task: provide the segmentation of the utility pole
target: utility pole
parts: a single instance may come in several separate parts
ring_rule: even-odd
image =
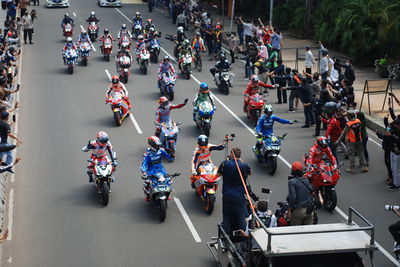
[[[273,10],[274,2],[273,0],[270,0],[270,9],[269,20],[269,24],[272,25],[273,14]]]
[[[224,26],[224,12],[225,4],[225,0],[221,0],[222,4],[222,16],[221,14],[222,20],[222,26]]]
[[[230,32],[232,32],[233,22],[234,15],[235,5],[235,0],[233,0],[232,5],[231,15],[230,26]]]

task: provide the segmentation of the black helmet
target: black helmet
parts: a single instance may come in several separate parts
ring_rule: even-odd
[[[104,34],[108,34],[109,32],[109,31],[106,27],[104,30]]]
[[[201,135],[197,138],[197,142],[200,147],[205,146],[209,145],[208,144],[208,137],[205,135]]]

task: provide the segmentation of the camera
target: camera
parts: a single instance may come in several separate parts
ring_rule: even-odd
[[[400,206],[394,205],[385,205],[384,208],[385,211],[387,211],[400,210]]]

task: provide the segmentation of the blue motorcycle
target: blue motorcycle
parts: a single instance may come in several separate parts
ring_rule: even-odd
[[[149,189],[148,193],[150,197],[150,201],[159,209],[159,218],[162,223],[166,217],[166,210],[168,206],[167,202],[172,191],[171,188],[172,178],[176,177],[180,175],[180,173],[176,173],[171,175],[165,175],[158,171],[155,175],[149,176],[142,176],[142,179],[149,181]]]
[[[203,102],[199,102],[195,110],[196,110],[195,118],[196,126],[201,129],[203,133],[207,136],[211,135],[210,134],[211,125],[212,117],[215,111],[215,110],[212,105],[209,101],[201,101]]]
[[[277,166],[277,158],[281,150],[281,140],[282,140],[286,137],[287,133],[285,133],[282,137],[276,136],[272,134],[268,136],[257,135],[258,141],[262,142],[261,148],[257,151],[255,146],[253,146],[253,152],[254,152],[257,159],[266,166],[268,172],[272,175],[276,172]]]
[[[76,50],[72,49],[67,49],[65,53],[65,64],[67,67],[69,73],[72,74],[73,74],[74,66],[77,65],[77,61],[78,55]]]

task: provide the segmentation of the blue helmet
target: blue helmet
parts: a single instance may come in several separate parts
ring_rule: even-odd
[[[208,84],[205,82],[204,82],[200,84],[200,91],[204,92],[208,92]]]

